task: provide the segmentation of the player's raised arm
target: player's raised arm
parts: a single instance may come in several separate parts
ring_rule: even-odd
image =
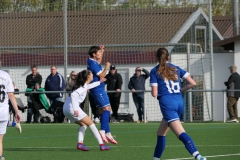
[[[104,70],[98,75],[100,78],[104,78],[106,76],[109,66],[110,68],[110,63],[108,62],[106,62]]]

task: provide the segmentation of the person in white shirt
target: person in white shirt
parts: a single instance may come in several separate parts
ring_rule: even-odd
[[[11,102],[15,111],[15,118],[17,122],[17,126],[19,126],[20,131],[21,129],[20,123],[21,117],[19,113],[16,100],[14,94],[14,88],[12,84],[12,80],[7,72],[0,70],[0,160],[4,160],[6,159],[2,156],[3,154],[3,139],[5,132],[6,134],[6,130],[9,120],[8,122],[9,114],[9,98]]]
[[[78,132],[78,140],[77,149],[84,151],[89,151],[89,147],[88,149],[83,143],[84,138],[87,127],[88,126],[97,140],[100,146],[100,150],[102,151],[106,150],[110,150],[110,147],[106,146],[103,142],[101,137],[95,125],[88,115],[80,108],[80,105],[84,100],[86,96],[87,92],[87,90],[93,88],[97,86],[102,82],[106,80],[105,78],[101,79],[100,81],[89,84],[93,79],[93,75],[91,71],[87,70],[83,70],[82,72],[79,72],[76,81],[73,91],[64,104],[63,108],[63,112],[64,114],[70,121],[80,125]]]

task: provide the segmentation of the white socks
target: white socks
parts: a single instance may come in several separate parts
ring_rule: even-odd
[[[93,124],[89,126],[90,129],[97,140],[99,144],[103,144],[103,142],[101,137],[95,125],[96,124]]]
[[[87,126],[80,126],[79,130],[78,131],[78,143],[83,143],[84,138],[86,129],[87,129]]]

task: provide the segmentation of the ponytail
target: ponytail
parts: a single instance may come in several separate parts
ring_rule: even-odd
[[[173,80],[177,80],[178,79],[176,71],[177,71],[177,69],[168,65],[168,59],[170,55],[169,54],[167,49],[165,48],[159,48],[156,53],[156,56],[159,62],[159,67],[157,71],[163,79]]]

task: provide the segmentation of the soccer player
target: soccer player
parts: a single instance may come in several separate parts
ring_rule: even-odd
[[[83,71],[79,73],[76,80],[75,89],[67,99],[63,107],[63,112],[64,114],[70,121],[80,125],[80,127],[78,131],[78,140],[77,149],[84,151],[89,151],[89,147],[88,149],[83,143],[86,129],[88,125],[90,129],[97,140],[100,146],[100,150],[102,151],[106,150],[110,150],[110,147],[106,146],[103,142],[99,133],[95,125],[89,117],[79,106],[84,100],[86,96],[88,88],[89,89],[98,86],[103,80],[94,83],[88,84],[92,81],[93,77],[93,74],[88,70],[83,70]]]
[[[2,156],[3,150],[3,139],[4,135],[6,132],[6,128],[8,124],[9,106],[9,98],[15,111],[15,116],[17,123],[17,127],[18,125],[21,129],[20,122],[21,118],[19,113],[17,103],[14,94],[14,89],[12,83],[12,81],[8,73],[4,71],[0,70],[0,160],[4,160],[6,159]]]
[[[111,108],[108,95],[107,94],[105,90],[105,83],[103,82],[98,86],[89,90],[92,97],[94,97],[94,99],[95,103],[99,110],[101,126],[101,128],[99,132],[104,142],[108,143],[109,140],[112,144],[117,144],[117,142],[112,136],[110,130],[109,121]],[[102,70],[101,64],[104,50],[104,46],[91,46],[88,53],[90,57],[87,61],[87,69],[91,71],[93,74],[93,79],[92,83],[98,81],[106,76],[107,71],[111,63],[107,62],[106,63],[104,70]]]
[[[190,77],[189,73],[185,71],[179,67],[172,64],[168,62],[170,60],[170,56],[167,49],[163,48],[159,48],[156,53],[156,57],[159,64],[152,69],[150,73],[150,80],[151,90],[152,96],[158,99],[163,118],[157,132],[157,143],[155,148],[153,160],[159,160],[165,148],[166,142],[166,135],[170,128],[180,141],[182,141],[188,151],[195,159],[200,160],[206,160],[206,158],[200,155],[193,141],[190,137],[185,131],[181,123],[179,118],[183,111],[183,101],[182,94],[187,90],[195,86],[196,84],[194,80]],[[180,78],[184,78],[188,83],[187,85],[181,88]]]

